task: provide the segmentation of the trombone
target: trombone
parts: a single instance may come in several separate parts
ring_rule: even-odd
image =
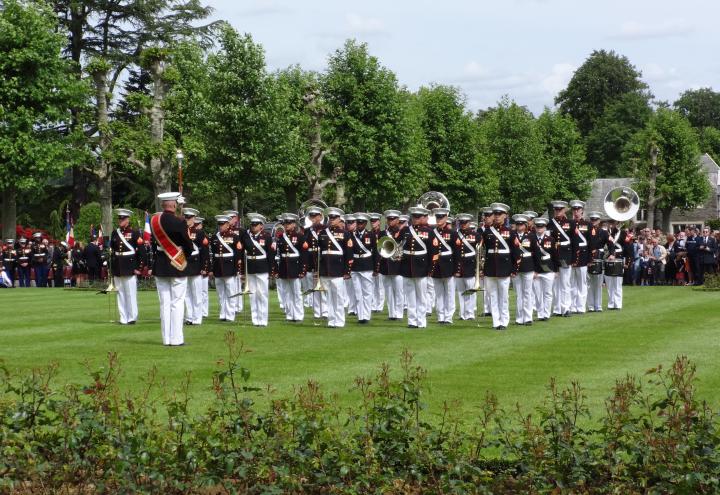
[[[323,292],[327,290],[323,285],[319,274],[320,270],[320,260],[321,252],[320,245],[318,239],[317,246],[317,262],[316,267],[317,281],[314,287],[310,289],[305,290],[301,295],[305,296],[315,292]]]
[[[476,260],[475,279],[473,288],[465,290],[460,294],[465,295],[470,295],[475,293],[479,291],[484,291],[484,289],[480,275],[481,271],[480,267],[484,264],[485,254],[485,250],[484,246],[476,247]]]

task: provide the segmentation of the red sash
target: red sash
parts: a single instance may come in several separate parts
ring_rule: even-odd
[[[157,213],[152,216],[150,221],[153,234],[157,242],[162,248],[173,267],[174,267],[180,271],[184,271],[187,265],[184,251],[172,241],[162,227],[160,220],[162,213]]]

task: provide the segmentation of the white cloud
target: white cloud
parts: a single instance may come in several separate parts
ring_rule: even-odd
[[[473,60],[465,64],[463,71],[464,75],[474,78],[481,77],[485,77],[490,74],[489,70],[476,61]]]
[[[695,29],[692,25],[681,19],[670,20],[653,23],[644,23],[636,21],[628,21],[622,24],[619,32],[612,36],[613,38],[624,39],[639,39],[662,38],[676,36],[683,36],[690,33]]]
[[[546,92],[553,96],[566,87],[576,69],[574,65],[567,63],[559,63],[553,65],[550,73],[543,77],[541,81],[541,85]]]
[[[248,3],[247,6],[236,11],[236,15],[241,18],[248,17],[253,17],[285,13],[293,11],[293,9],[277,0],[257,0]]]
[[[381,19],[373,17],[367,17],[354,13],[348,13],[346,16],[346,21],[348,29],[353,33],[366,35],[371,34],[385,34],[387,33],[384,22]]]

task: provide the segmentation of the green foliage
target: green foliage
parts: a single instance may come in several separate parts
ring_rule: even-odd
[[[268,407],[260,408],[253,401],[260,389],[251,383],[251,372],[244,364],[246,351],[233,332],[226,333],[227,357],[218,360],[212,379],[213,398],[197,416],[188,409],[190,374],[177,391],[164,391],[155,367],[146,376],[139,394],[126,394],[119,385],[122,368],[116,353],[109,353],[106,367],[88,370],[85,384],[56,385],[57,364],[15,375],[1,366],[0,429],[4,455],[0,459],[0,489],[7,493],[45,492],[202,493],[479,493],[716,493],[719,487],[720,455],[715,447],[720,439],[720,421],[708,405],[696,398],[696,368],[684,357],[678,357],[667,371],[660,366],[648,371],[644,379],[628,376],[617,381],[601,417],[593,418],[586,407],[584,390],[576,382],[564,389],[551,380],[545,403],[530,413],[519,405],[509,411],[502,410],[495,397],[488,393],[470,424],[462,423],[449,403],[438,422],[429,423],[424,401],[428,392],[426,371],[414,363],[412,354],[404,350],[398,374],[385,364],[373,375],[355,379],[355,404],[348,412],[341,410],[315,381],[297,388],[292,397],[274,400]]]
[[[720,129],[720,93],[712,90],[712,88],[702,88],[695,90],[688,90],[682,93],[679,99],[675,101],[674,106],[682,115],[688,119],[692,126],[697,128],[712,127],[716,129]]]
[[[657,146],[659,150],[657,162],[658,172],[656,186],[657,208],[673,208],[690,209],[705,203],[711,190],[707,176],[701,165],[697,136],[687,120],[676,111],[661,107],[653,115],[644,129],[634,135],[626,147],[624,157],[628,168],[627,172],[635,179],[640,196],[646,196],[649,184],[651,164],[650,153],[652,146]]]
[[[499,172],[499,188],[495,198],[508,204],[514,212],[530,209],[542,211],[547,203],[552,200],[553,189],[547,186],[553,181],[548,160],[544,154],[544,144],[534,118],[529,111],[506,98],[499,102],[497,107],[485,114],[480,122],[480,128],[486,143],[484,150],[490,161],[491,167]]]
[[[60,57],[64,42],[63,34],[57,31],[57,23],[51,11],[37,3],[28,3],[11,0],[4,3],[0,13],[0,71],[0,176],[0,190],[10,187],[25,190],[41,186],[49,179],[60,175],[63,169],[77,159],[68,145],[71,140],[55,130],[70,119],[69,108],[74,105],[82,105],[87,95],[87,86],[72,76],[72,64]]]
[[[481,151],[481,135],[471,114],[466,111],[464,98],[456,87],[444,86],[432,86],[428,88],[420,88],[416,97],[421,116],[421,127],[430,158],[430,175],[428,189],[442,191],[446,194],[454,211],[463,211],[474,212],[492,201],[499,182],[497,170],[490,167],[487,158]]]
[[[329,57],[327,72],[322,79],[322,90],[327,106],[327,116],[329,139],[333,144],[333,153],[329,158],[340,167],[346,194],[351,202],[359,209],[364,209],[366,205],[380,209],[385,206],[396,205],[415,199],[427,183],[428,173],[427,163],[416,161],[422,154],[413,125],[416,123],[408,105],[409,101],[399,88],[395,74],[381,65],[377,58],[369,54],[367,45],[348,39],[342,49],[337,50]]]
[[[543,153],[549,163],[549,176],[547,180],[548,186],[552,187],[552,198],[558,198],[577,199],[586,200],[590,194],[592,181],[596,175],[596,170],[586,163],[585,148],[580,134],[574,121],[571,117],[546,109],[537,120],[540,140],[543,148]]]
[[[645,127],[652,114],[647,95],[636,92],[630,92],[622,95],[608,104],[604,112],[597,120],[586,138],[586,145],[588,152],[588,160],[597,170],[600,177],[618,177],[624,168],[623,159],[623,152],[626,145],[634,134]]]
[[[640,79],[641,74],[630,62],[627,57],[618,55],[613,51],[595,50],[585,61],[581,67],[576,70],[567,87],[559,93],[554,102],[559,105],[561,113],[567,113],[575,119],[583,136],[587,136],[594,127],[597,121],[604,113],[608,105],[628,93],[645,94],[648,100],[651,96],[646,93],[648,86]]]
[[[80,209],[79,218],[75,221],[74,230],[75,239],[84,243],[85,245],[90,239],[90,227],[93,226],[96,230],[101,223],[101,209],[99,203],[94,202],[83,205]],[[110,233],[104,232],[104,236],[109,236]]]
[[[713,127],[704,127],[695,129],[698,135],[700,150],[701,153],[707,153],[716,161],[720,160],[720,129]]]

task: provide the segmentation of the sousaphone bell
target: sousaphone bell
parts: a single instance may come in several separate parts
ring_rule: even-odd
[[[606,195],[604,199],[604,209],[607,215],[612,219],[619,222],[623,222],[631,219],[636,216],[640,206],[640,199],[638,194],[632,189],[626,186],[622,186],[611,189]]]

